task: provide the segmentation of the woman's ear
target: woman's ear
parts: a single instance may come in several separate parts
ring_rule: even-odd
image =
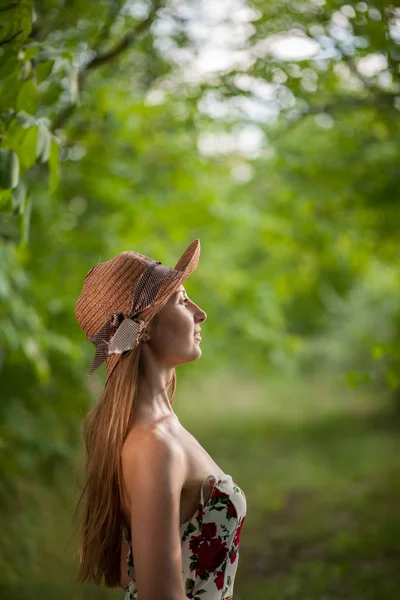
[[[145,332],[143,335],[143,341],[147,341],[146,337],[149,336],[147,339],[151,339],[152,336],[155,332],[157,327],[158,321],[158,312],[145,327]]]
[[[141,340],[145,343],[147,343],[151,338],[147,330],[148,329],[144,330],[142,334],[141,335]]]

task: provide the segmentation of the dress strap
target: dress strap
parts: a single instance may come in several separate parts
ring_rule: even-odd
[[[206,477],[201,486],[201,493],[200,502],[202,507],[204,507],[204,492],[205,484],[209,481],[212,487],[211,492],[211,493],[207,502],[208,503],[213,495],[214,489],[217,484],[220,480],[213,475],[211,474]]]
[[[122,536],[125,541],[129,543],[130,543],[131,540],[130,535],[126,527],[124,525],[122,528]]]

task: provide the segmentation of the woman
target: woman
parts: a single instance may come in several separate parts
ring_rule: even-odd
[[[195,439],[181,424],[173,409],[176,381],[175,366],[200,358],[201,326],[207,315],[187,296],[183,283],[198,265],[201,243],[196,239],[186,250],[173,270],[137,252],[125,251],[108,261],[95,265],[87,274],[75,310],[77,319],[87,338],[94,343],[96,350],[90,373],[106,360],[107,367],[105,388],[99,400],[87,417],[85,423],[85,439],[87,452],[86,482],[80,501],[84,503],[82,522],[81,558],[78,578],[113,587],[121,584],[125,589],[125,600],[183,600],[188,597],[209,600],[227,600],[232,598],[241,532],[246,512],[246,497],[229,475],[224,473]]]

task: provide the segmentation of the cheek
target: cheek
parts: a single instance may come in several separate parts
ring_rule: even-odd
[[[187,343],[190,339],[193,329],[190,315],[179,315],[179,318],[175,319],[171,324],[168,331],[170,341],[175,345],[178,344]]]
[[[162,327],[158,327],[154,340],[158,347],[169,348],[174,350],[187,344],[193,339],[193,322],[190,314],[186,314],[182,311],[176,313],[169,318],[163,321]]]

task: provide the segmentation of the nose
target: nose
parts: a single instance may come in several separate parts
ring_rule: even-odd
[[[196,311],[195,319],[197,323],[201,323],[205,321],[207,318],[207,314],[202,309],[198,309],[197,313]]]

